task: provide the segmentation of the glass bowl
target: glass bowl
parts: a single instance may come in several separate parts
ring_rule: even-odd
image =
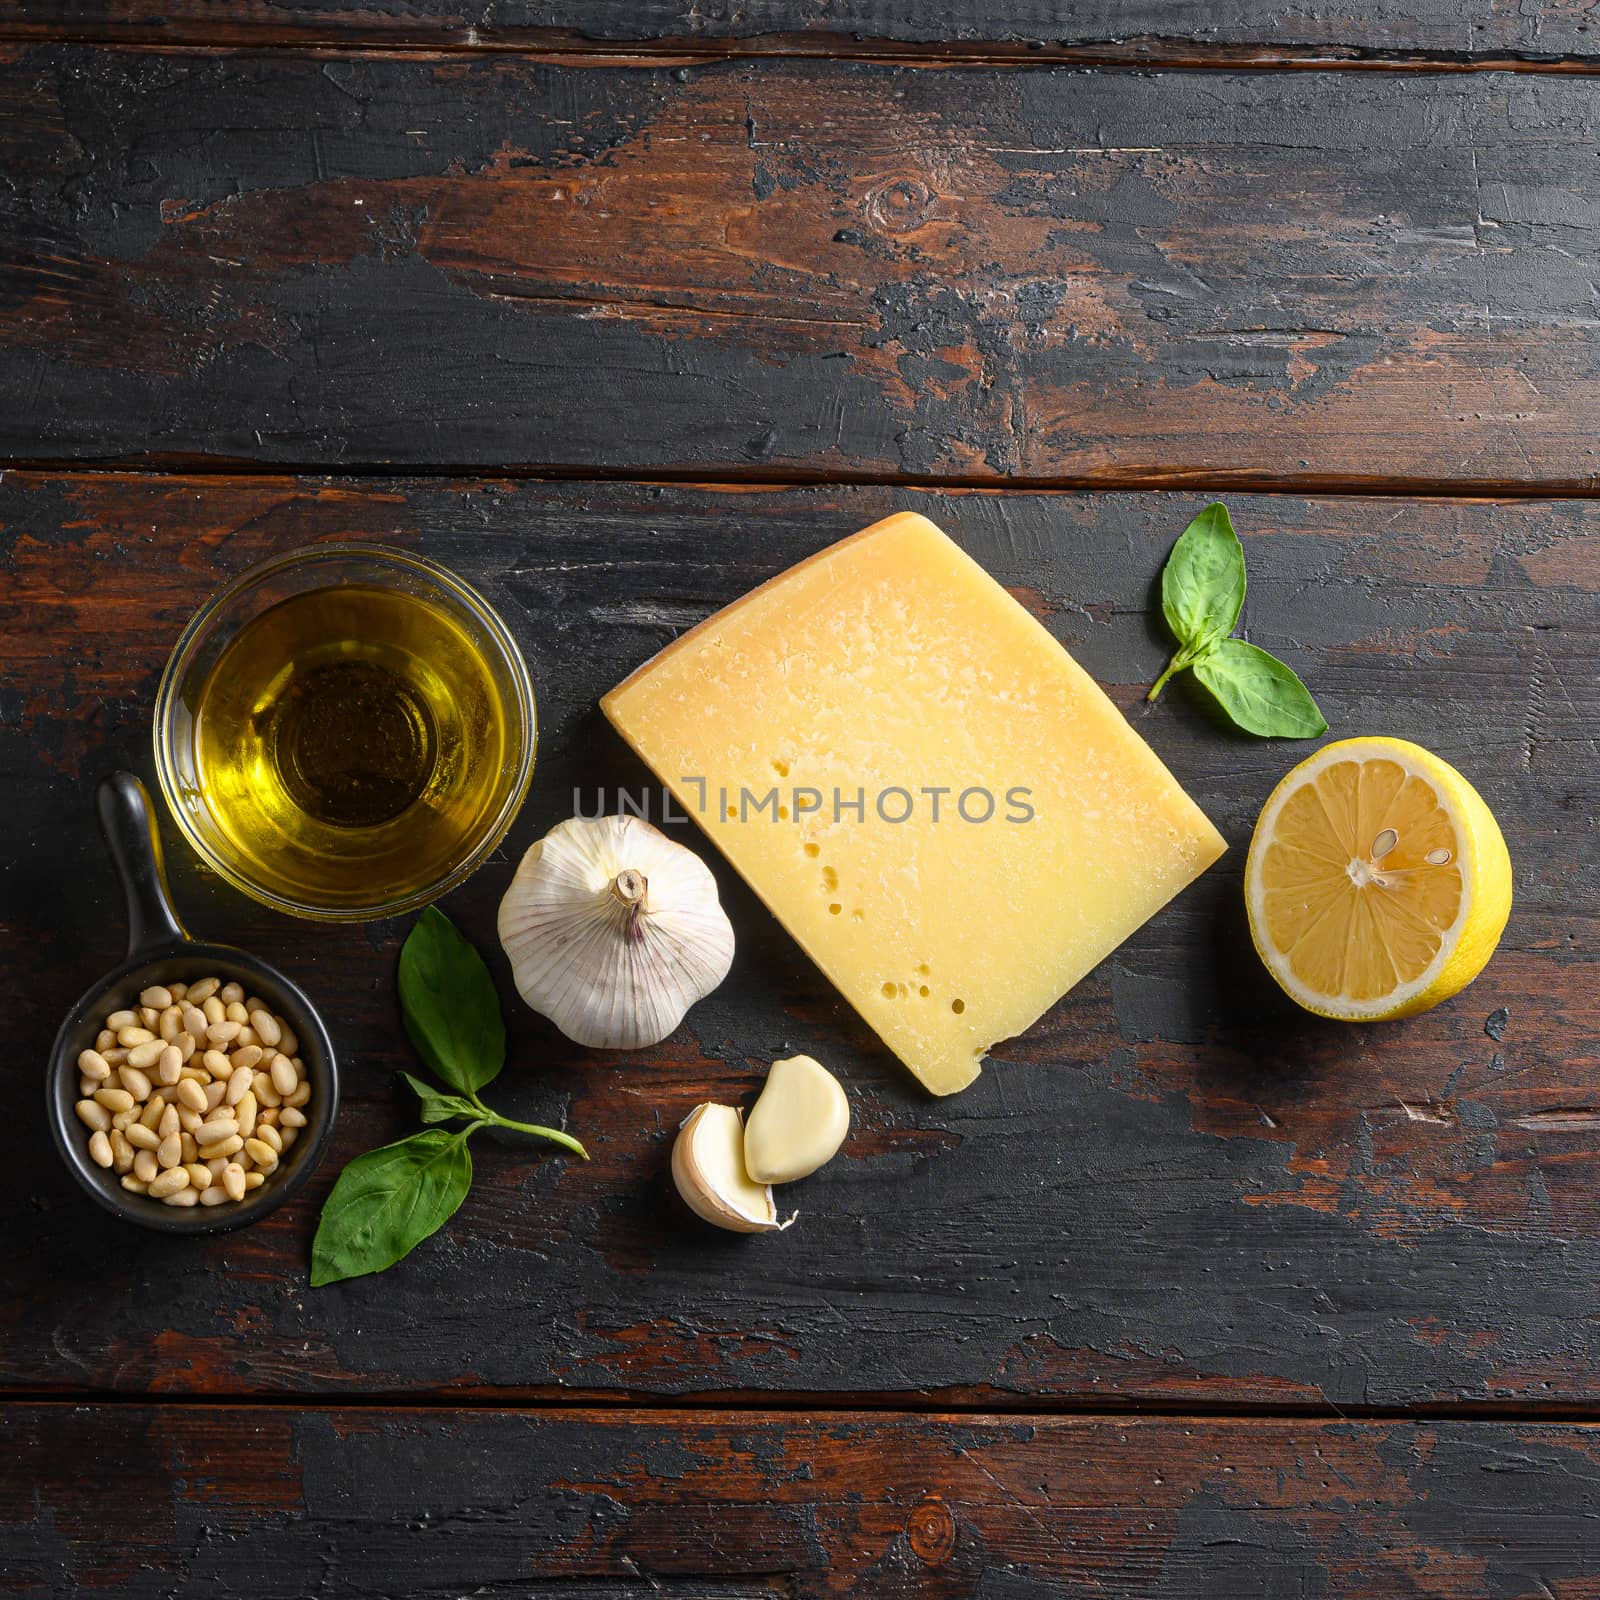
[[[159,785],[182,832],[206,864],[236,888],[276,910],[323,921],[363,921],[394,916],[423,906],[463,881],[502,839],[526,796],[536,751],[536,707],[527,669],[511,633],[480,594],[439,564],[401,549],[354,543],[310,546],[263,562],[232,580],[201,608],[177,641],[158,690],[153,733]]]

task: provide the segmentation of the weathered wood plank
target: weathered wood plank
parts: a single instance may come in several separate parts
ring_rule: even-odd
[[[188,54],[38,47],[0,60],[0,394],[0,451],[14,460],[206,456],[308,465],[547,466],[733,475],[1174,483],[1225,480],[1593,484],[1600,353],[1588,261],[1600,248],[1599,104],[1585,79],[1482,74],[1411,80],[1382,74],[921,70],[825,61],[644,69],[557,66],[526,58]]]
[[[32,1596],[299,1596],[427,1597],[501,1592],[563,1600],[667,1595],[687,1600],[776,1600],[785,1596],[1197,1596],[1225,1600],[1292,1594],[1475,1600],[1487,1595],[1592,1596],[1599,1586],[1600,1439],[1590,1426],[907,1416],[181,1407],[10,1406],[0,1413],[0,1560],[10,1593]]]
[[[1350,51],[1592,58],[1597,50],[1588,7],[1577,0],[1528,7],[1503,0],[1411,0],[1401,9],[1371,0],[1329,0],[1288,9],[1259,0],[1101,0],[1064,6],[1052,0],[928,0],[694,0],[367,0],[356,6],[329,0],[235,0],[223,12],[209,0],[13,0],[0,30],[19,38],[93,34],[114,39],[223,43],[406,41],[460,45],[604,43],[763,46],[796,49],[912,46],[1049,49],[1132,45],[1130,56],[1172,47]]]
[[[1195,496],[921,494],[883,489],[744,491],[575,483],[43,477],[12,473],[0,485],[0,805],[10,840],[3,890],[12,1001],[0,1071],[16,1105],[29,1105],[57,1016],[121,950],[120,906],[91,818],[94,780],[119,762],[146,770],[149,710],[163,657],[192,608],[229,572],[302,541],[347,536],[403,539],[456,567],[500,605],[529,655],[544,724],[534,793],[506,848],[448,906],[486,948],[512,860],[581,796],[644,779],[594,708],[597,696],[684,626],[819,547],[900,505],[926,509],[1015,591],[1106,685],[1235,846],[1225,859],[954,1100],[932,1103],[859,1025],[754,900],[717,864],[741,943],[732,978],[667,1044],[629,1059],[570,1047],[510,996],[512,1065],[496,1093],[511,1116],[570,1122],[595,1155],[588,1167],[486,1139],[472,1196],[447,1232],[386,1276],[310,1292],[304,1274],[313,1219],[341,1161],[416,1124],[391,1069],[412,1063],[398,1030],[390,974],[402,927],[314,928],[270,916],[204,879],[180,846],[173,851],[178,892],[194,926],[280,961],[327,1004],[349,1071],[334,1158],[304,1196],[252,1230],[206,1243],[125,1231],[82,1199],[42,1139],[12,1145],[13,1192],[28,1196],[27,1248],[0,1256],[0,1383],[167,1393],[347,1390],[940,1392],[989,1404],[1040,1396],[1403,1405],[1429,1401],[1595,1404],[1600,1348],[1591,1288],[1600,1275],[1600,915],[1600,505],[1234,498],[1250,561],[1249,631],[1307,677],[1338,735],[1381,730],[1418,739],[1464,767],[1503,820],[1517,868],[1517,909],[1494,965],[1460,1000],[1406,1023],[1360,1029],[1315,1022],[1278,997],[1250,950],[1238,897],[1244,845],[1261,800],[1304,749],[1225,735],[1177,687],[1150,709],[1139,698],[1166,655],[1151,589],[1169,542],[1200,502]],[[715,1235],[680,1209],[665,1173],[670,1132],[697,1101],[748,1095],[775,1053],[812,1050],[846,1078],[857,1120],[844,1156],[797,1191],[801,1224],[775,1239]]]

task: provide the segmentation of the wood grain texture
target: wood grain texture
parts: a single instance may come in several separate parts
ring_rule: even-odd
[[[1533,1425],[861,1416],[849,1415],[210,1408],[130,1405],[117,1407],[11,1406],[0,1413],[0,1557],[10,1594],[64,1599],[86,1593],[179,1600],[213,1595],[371,1597],[393,1600],[504,1593],[555,1600],[665,1596],[688,1600],[761,1600],[834,1595],[1022,1600],[1103,1595],[1248,1600],[1287,1595],[1483,1600],[1538,1595],[1574,1600],[1600,1592],[1600,1441],[1592,1427]]]
[[[1590,260],[1600,248],[1599,104],[1586,80],[1485,74],[1412,80],[1379,74],[925,70],[826,62],[637,68],[558,66],[528,58],[194,54],[36,47],[0,58],[0,393],[0,452],[14,460],[202,457],[306,465],[562,467],[632,474],[1124,482],[1594,484],[1600,361]]]
[[[1289,8],[1256,0],[1078,0],[785,0],[356,0],[233,0],[224,8],[208,0],[14,0],[0,24],[0,34],[32,38],[91,33],[113,39],[239,43],[403,41],[462,45],[566,43],[858,49],[864,46],[1059,49],[1132,45],[1130,56],[1174,46],[1189,50],[1221,47],[1376,52],[1429,52],[1454,57],[1491,53],[1547,59],[1556,56],[1593,58],[1599,38],[1585,0],[1560,0],[1531,7],[1506,0],[1410,0],[1401,8],[1373,0],[1322,0]]]
[[[1013,590],[1099,679],[1230,839],[1229,855],[952,1101],[932,1102],[876,1043],[744,888],[715,863],[741,943],[732,976],[663,1046],[628,1057],[579,1051],[516,1002],[494,953],[512,1026],[511,1064],[493,1099],[510,1116],[569,1124],[590,1146],[588,1167],[512,1139],[481,1138],[474,1192],[447,1231],[387,1275],[310,1292],[305,1269],[314,1216],[342,1161],[417,1124],[394,1068],[413,1065],[396,1023],[392,963],[405,925],[318,929],[267,914],[204,877],[175,845],[176,892],[192,926],[281,963],[328,1009],[347,1075],[334,1156],[302,1196],[250,1231],[205,1242],[161,1239],[115,1225],[82,1198],[43,1139],[12,1150],[30,1248],[0,1256],[0,1381],[15,1388],[177,1394],[340,1391],[938,1394],[963,1402],[1592,1406],[1600,1396],[1593,1285],[1600,1277],[1600,832],[1600,504],[1232,498],[1250,565],[1247,631],[1304,675],[1338,736],[1379,730],[1420,740],[1468,772],[1503,822],[1516,867],[1517,904],[1502,949],[1477,985],[1425,1017],[1366,1029],[1316,1022],[1279,997],[1250,951],[1239,898],[1244,845],[1260,802],[1307,746],[1254,743],[1220,729],[1179,685],[1149,709],[1140,698],[1168,652],[1153,602],[1155,574],[1199,498],[476,482],[8,476],[0,484],[0,806],[11,840],[2,894],[13,1006],[0,1072],[17,1105],[29,1105],[58,1015],[121,951],[119,899],[91,820],[94,781],[118,763],[148,772],[149,711],[164,655],[191,611],[228,573],[309,540],[355,536],[404,541],[459,569],[500,607],[531,661],[544,726],[533,794],[507,845],[446,907],[491,952],[496,904],[520,851],[582,800],[651,786],[596,710],[596,697],[684,627],[821,546],[900,506],[925,510]],[[738,1238],[701,1227],[676,1202],[665,1169],[672,1130],[699,1100],[747,1098],[774,1055],[814,1052],[847,1082],[856,1120],[842,1157],[795,1191],[802,1221],[782,1237]]]

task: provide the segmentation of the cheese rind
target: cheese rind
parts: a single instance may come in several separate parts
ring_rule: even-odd
[[[1020,604],[925,517],[902,512],[814,555],[688,631],[601,700],[604,713],[880,1037],[935,1094],[969,1084],[992,1043],[1020,1033],[1224,851],[1222,838],[1094,681]]]

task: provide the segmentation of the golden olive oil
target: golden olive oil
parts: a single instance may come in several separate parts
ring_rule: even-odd
[[[199,783],[204,803],[250,879],[281,899],[326,907],[375,906],[413,894],[449,873],[491,826],[504,794],[500,780],[508,734],[490,666],[478,645],[446,614],[411,594],[352,584],[314,590],[281,601],[249,622],[224,650],[202,686],[194,724]]]

